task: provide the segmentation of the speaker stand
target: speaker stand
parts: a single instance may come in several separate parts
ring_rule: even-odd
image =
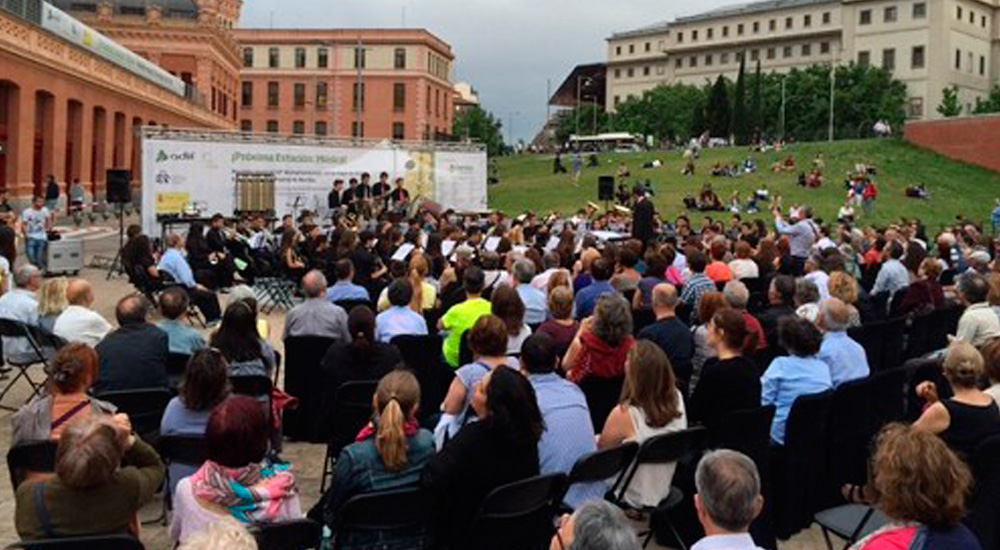
[[[119,224],[119,246],[116,254],[108,269],[106,276],[106,280],[110,280],[114,276],[124,274],[124,269],[121,257],[124,244],[124,203],[119,202],[117,204]]]

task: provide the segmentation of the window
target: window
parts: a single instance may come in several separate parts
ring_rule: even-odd
[[[708,53],[705,57],[705,66],[712,66],[713,64],[713,55]]]
[[[251,120],[243,119],[240,123],[240,128],[241,132],[253,132],[253,125]]]
[[[684,33],[682,32],[678,32],[676,36],[677,36],[677,42],[679,43],[683,43],[684,39]]]
[[[326,82],[318,82],[316,85],[316,109],[327,109],[328,93],[328,86]]]
[[[979,59],[979,75],[981,76],[985,76],[986,68],[986,57],[981,55]]]
[[[751,50],[750,60],[755,62],[759,60],[760,56],[760,51],[757,49],[753,49],[755,50]]]
[[[241,105],[246,108],[252,107],[253,99],[253,83],[248,81],[241,82]]]
[[[645,52],[650,52],[651,50],[651,44],[650,42],[646,42],[644,45]]]
[[[362,47],[354,47],[354,62],[353,66],[355,69],[362,68],[362,69],[366,67],[366,50]]]
[[[279,83],[272,81],[267,83],[268,103],[268,108],[274,108],[278,107],[279,103]]]
[[[649,76],[650,74],[650,67],[648,66],[644,66],[643,69],[643,76]]]
[[[772,60],[776,58],[776,49],[772,47],[767,49],[767,59]]]
[[[866,9],[859,12],[859,25],[870,25],[872,20],[872,12],[870,9]]]
[[[911,69],[923,69],[925,66],[925,46],[913,46],[911,54]]]
[[[956,9],[956,19],[958,20],[962,20],[963,14],[963,9],[961,6],[957,6]]]
[[[970,24],[974,24],[975,22],[975,13],[971,10],[969,10],[969,22]]]
[[[620,96],[616,95],[613,99],[613,105],[617,107],[620,103]]]
[[[269,133],[279,133],[279,125],[277,120],[268,120],[266,124],[266,131]]]
[[[614,77],[617,79],[621,78],[621,70],[619,69],[615,69],[614,73]]]
[[[776,30],[776,21],[775,19],[771,19],[770,21],[769,19],[769,31],[773,31],[772,32]]]
[[[792,46],[785,46],[783,49],[783,58],[788,58],[792,57],[793,53],[793,49]]]
[[[628,68],[627,71],[627,77],[630,78],[634,77],[634,68]]]
[[[406,52],[405,48],[396,48],[394,51],[394,69],[406,69]]]
[[[304,122],[300,120],[293,121],[293,134],[300,135],[305,134],[305,126]]]
[[[955,67],[954,65],[955,70],[960,70],[961,68],[961,51],[960,49],[956,49],[955,54]]]
[[[356,82],[353,84],[352,101],[352,108],[355,112],[364,111],[365,95],[365,84]]]
[[[987,16],[983,15],[981,18],[981,27],[986,28],[987,26]]]
[[[302,109],[305,105],[305,83],[295,83],[293,87],[293,99],[295,109]]]
[[[722,36],[724,37],[728,37],[729,35],[729,27],[727,26],[723,26],[722,29]]]
[[[971,51],[967,53],[968,57],[967,72],[971,74],[973,72],[974,68],[973,69],[974,61],[974,55]]]
[[[895,68],[895,48],[888,48],[883,50],[882,55],[882,67],[889,71],[893,71]]]
[[[405,140],[405,124],[401,122],[394,122],[392,126],[392,139],[397,140]]]
[[[616,56],[620,56],[622,53],[621,46],[617,46],[616,49]]]
[[[395,83],[393,86],[393,110],[396,112],[404,112],[406,104],[406,87],[405,83]]]
[[[830,24],[832,19],[831,12],[823,12],[822,17],[822,25],[826,25]]]
[[[924,19],[926,16],[926,2],[918,2],[913,5],[912,10],[912,19]],[[922,97],[921,100],[922,103]]]
[[[675,67],[678,68],[682,68],[683,66],[683,60],[682,58],[679,58],[675,59]]]
[[[892,23],[897,21],[898,17],[898,10],[896,6],[889,6],[884,8],[883,15],[883,22],[888,23]]]
[[[737,27],[737,35],[742,36],[745,32],[745,28],[744,24],[738,24]]]
[[[803,25],[806,29],[807,28],[811,27],[812,23],[812,16],[808,14],[805,14],[803,20]]]
[[[821,55],[829,54],[830,52],[830,43],[828,42],[821,42],[820,45],[820,51]]]
[[[328,127],[326,121],[316,121],[314,124],[314,134],[318,136],[326,136],[328,132]]]
[[[279,64],[279,49],[275,47],[268,48],[268,64],[269,68],[278,68]]]
[[[924,114],[924,102],[922,97],[914,97],[909,99],[907,109],[909,117],[914,118],[922,118]]]
[[[358,123],[357,121],[353,121],[351,125],[351,132],[353,137],[360,138],[364,137],[364,122]]]
[[[697,56],[691,56],[689,59],[689,67],[697,67],[698,65],[698,60]]]
[[[870,51],[859,51],[858,54],[858,59],[857,64],[862,67],[868,67],[870,64]]]
[[[252,67],[254,60],[254,52],[253,48],[247,47],[243,49],[243,67]]]
[[[801,47],[801,54],[804,58],[805,57],[811,56],[811,44],[803,44]]]
[[[693,30],[692,33],[692,41],[697,41],[698,39],[698,30]]]
[[[759,21],[755,21],[752,26],[753,32],[754,34],[758,34],[760,30],[760,25]]]
[[[792,29],[793,27],[793,18],[791,17],[786,17],[785,22],[785,29]]]
[[[320,68],[327,68],[329,61],[329,53],[328,48],[324,47],[320,47],[317,51],[317,66]]]
[[[634,44],[630,44],[629,47],[629,54],[634,54],[635,49],[635,45]]]
[[[301,47],[297,47],[295,50],[295,68],[304,68],[306,65],[306,52],[305,48]]]
[[[720,64],[725,65],[729,63],[729,54],[727,53],[723,53],[721,54],[720,55]]]

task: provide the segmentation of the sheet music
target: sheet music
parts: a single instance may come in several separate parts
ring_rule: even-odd
[[[452,240],[442,240],[441,251],[443,256],[448,257],[450,256],[452,252],[456,245],[456,241]]]
[[[559,243],[560,238],[554,235],[550,237],[545,246],[545,250],[550,251],[555,250]]]
[[[411,243],[404,243],[396,250],[391,259],[397,261],[405,261],[408,256],[415,249],[415,245]]]
[[[501,237],[497,236],[491,236],[486,239],[484,246],[484,249],[492,252],[497,250],[501,241]]]

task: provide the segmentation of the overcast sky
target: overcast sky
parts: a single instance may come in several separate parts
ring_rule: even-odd
[[[405,9],[405,26],[426,28],[451,45],[457,59],[454,80],[470,82],[479,92],[483,105],[503,120],[505,131],[511,119],[514,138],[530,139],[541,128],[546,112],[546,80],[550,79],[553,92],[576,64],[606,60],[606,38],[614,32],[627,30],[726,5],[738,4],[741,0],[367,0],[244,0],[241,25],[245,27],[306,28],[398,27],[403,25],[403,14]]]

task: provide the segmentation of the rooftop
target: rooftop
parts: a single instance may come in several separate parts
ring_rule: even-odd
[[[631,30],[614,33],[608,40],[612,40],[645,36],[669,32],[672,25],[679,24],[693,23],[726,17],[759,13],[764,13],[776,10],[835,3],[839,4],[840,0],[764,0],[764,1],[732,5],[693,15],[678,17],[672,22],[662,21]]]

